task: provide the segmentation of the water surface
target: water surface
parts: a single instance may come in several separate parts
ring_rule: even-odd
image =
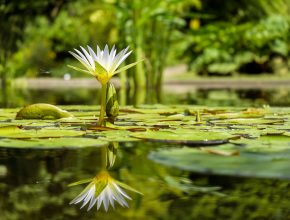
[[[132,199],[129,203],[130,208],[123,208],[117,204],[114,211],[111,207],[107,213],[102,207],[98,212],[95,206],[88,213],[85,209],[80,209],[80,205],[69,205],[69,202],[86,186],[67,187],[69,183],[92,177],[101,169],[101,148],[90,148],[79,150],[1,150],[0,157],[0,190],[1,194],[0,203],[1,220],[24,219],[105,219],[242,219],[290,219],[290,195],[289,190],[290,182],[285,180],[245,178],[211,175],[204,175],[175,169],[157,164],[147,158],[148,153],[159,148],[173,147],[158,143],[139,143],[133,142],[120,145],[114,167],[110,171],[112,176],[142,192],[143,196],[129,192]],[[172,178],[184,178],[192,181],[193,185],[196,186],[196,191],[189,191],[179,188],[172,182]],[[215,191],[205,190],[217,186],[221,188]]]

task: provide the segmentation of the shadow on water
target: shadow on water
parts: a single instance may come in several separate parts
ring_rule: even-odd
[[[0,150],[0,190],[1,194],[0,205],[1,219],[5,220],[20,219],[141,219],[282,219],[290,219],[290,202],[289,181],[265,179],[242,178],[199,174],[175,169],[159,165],[147,159],[148,152],[160,148],[167,148],[168,146],[155,143],[122,143],[115,153],[116,159],[112,162],[113,153],[110,160],[106,152],[107,148],[91,148],[79,150],[13,150]],[[107,213],[103,205],[97,212],[97,204],[87,213],[88,204],[81,210],[82,201],[78,204],[69,204],[90,182],[72,187],[67,187],[70,183],[85,179],[92,179],[104,169],[104,161],[110,174],[114,179],[130,186],[144,194],[142,196],[129,190],[123,189],[133,200],[126,199],[130,208],[122,207],[115,201],[115,210],[110,206]]]

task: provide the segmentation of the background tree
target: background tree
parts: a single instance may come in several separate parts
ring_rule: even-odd
[[[2,93],[3,106],[7,106],[7,84],[8,78],[13,77],[9,74],[11,73],[7,68],[7,62],[11,57],[13,53],[17,50],[19,43],[23,38],[23,31],[26,26],[27,22],[28,22],[34,19],[36,15],[43,14],[47,16],[51,19],[54,19],[58,14],[60,10],[65,4],[67,0],[46,0],[42,1],[24,0],[1,0],[0,5],[0,25],[1,29],[0,36],[0,70]]]

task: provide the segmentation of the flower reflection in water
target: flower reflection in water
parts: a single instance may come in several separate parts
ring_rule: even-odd
[[[139,194],[143,194],[133,188],[111,177],[108,171],[104,169],[97,174],[93,179],[86,180],[82,180],[78,182],[70,184],[69,186],[73,186],[90,182],[84,190],[75,198],[69,204],[77,204],[83,202],[81,208],[85,207],[88,203],[88,212],[96,203],[98,211],[103,204],[105,211],[108,211],[110,205],[115,209],[115,202],[119,203],[123,207],[129,207],[126,199],[131,201],[131,197],[123,190],[125,189]],[[107,167],[111,167],[113,162],[109,160],[107,162]],[[107,154],[107,158],[112,151],[108,147]]]

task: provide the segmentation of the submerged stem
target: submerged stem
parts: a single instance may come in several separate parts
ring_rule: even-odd
[[[107,89],[107,87],[108,83],[104,84],[102,84],[101,93],[101,106],[98,124],[98,126],[103,126],[104,122],[105,111],[106,107]]]

